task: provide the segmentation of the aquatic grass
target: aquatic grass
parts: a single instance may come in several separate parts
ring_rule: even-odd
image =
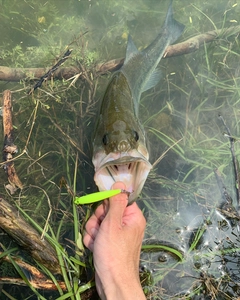
[[[63,277],[63,279],[65,283],[68,293],[66,294],[72,299],[74,299],[74,293],[73,295],[72,285],[71,278],[69,278],[69,275],[67,269],[66,271],[66,267],[68,267],[67,263],[70,261],[68,260],[65,261],[63,256],[62,255],[62,251],[58,251],[60,250],[57,246],[56,250],[59,261],[59,265],[61,266],[61,273]],[[77,273],[77,271],[75,268],[75,272]]]
[[[4,295],[8,298],[6,299],[15,300],[19,300],[17,298],[13,297],[3,289],[2,290],[3,295]]]
[[[0,243],[1,247],[5,250],[4,251],[0,253],[0,259],[5,257],[6,256],[7,256],[16,251],[18,248],[15,247],[7,250],[8,249],[4,249],[4,246],[1,244]]]
[[[183,259],[183,254],[178,250],[170,246],[158,244],[148,244],[146,245],[142,245],[142,251],[150,251],[163,250],[171,253],[172,254],[176,255],[181,262]]]
[[[149,132],[151,132],[161,141],[168,146],[181,157],[184,158],[184,151],[179,144],[170,137],[162,132],[154,128],[149,128]],[[174,147],[171,146],[174,145]]]

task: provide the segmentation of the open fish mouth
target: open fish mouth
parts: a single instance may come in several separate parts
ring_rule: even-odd
[[[118,181],[124,182],[126,186],[126,190],[130,193],[129,200],[129,204],[136,200],[140,193],[146,180],[150,170],[151,170],[152,166],[145,157],[138,153],[136,158],[128,155],[123,156],[122,154],[111,153],[103,159],[101,165],[95,170],[95,174],[94,179],[100,191],[105,190],[110,190],[113,184]],[[121,156],[120,158],[116,158],[116,156]]]

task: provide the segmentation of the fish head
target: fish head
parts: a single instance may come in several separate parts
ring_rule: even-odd
[[[149,173],[152,167],[148,160],[149,156],[148,151],[145,145],[145,140],[144,131],[138,123],[133,122],[133,118],[127,122],[116,118],[117,120],[108,123],[104,130],[100,127],[93,144],[94,148],[93,159],[93,163],[95,167],[95,171],[94,180],[100,191],[110,190],[113,184],[118,181],[124,182],[126,189],[130,194],[128,200],[130,204],[137,199],[141,191]]]

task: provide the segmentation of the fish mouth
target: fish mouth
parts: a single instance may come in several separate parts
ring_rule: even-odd
[[[126,190],[130,193],[128,200],[129,204],[136,200],[140,193],[146,180],[150,170],[151,170],[152,166],[146,158],[136,150],[130,156],[129,153],[124,154],[122,153],[111,153],[103,158],[101,162],[95,170],[94,180],[100,191],[105,190],[110,190],[113,184],[118,181],[124,182],[126,186]]]

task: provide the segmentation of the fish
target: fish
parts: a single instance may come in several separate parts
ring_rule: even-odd
[[[125,183],[126,189],[129,193],[128,204],[135,202],[141,192],[152,166],[149,160],[149,156],[144,129],[139,118],[139,107],[141,94],[153,87],[158,83],[161,77],[161,71],[157,67],[168,46],[176,41],[181,35],[185,26],[173,18],[172,0],[171,0],[166,16],[165,20],[160,32],[152,43],[140,52],[135,45],[130,35],[128,37],[125,60],[123,66],[117,71],[112,76],[107,87],[101,103],[99,115],[93,141],[93,152],[92,161],[95,168],[94,180],[100,191],[110,190],[114,182],[120,181]]]

